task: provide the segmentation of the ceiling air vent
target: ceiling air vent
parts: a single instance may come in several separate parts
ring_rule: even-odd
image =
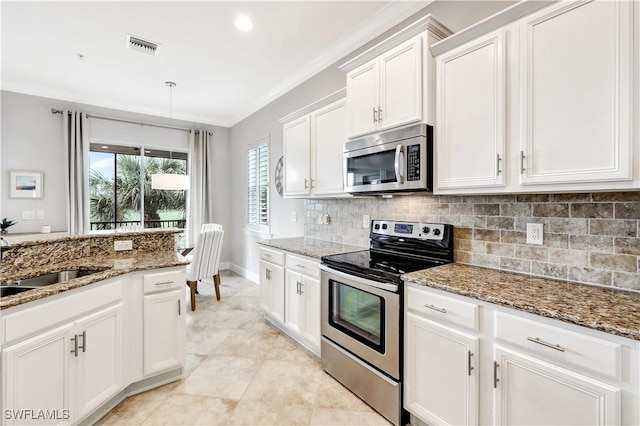
[[[126,45],[129,49],[150,55],[157,56],[161,45],[150,41],[146,40],[127,34],[126,41]]]

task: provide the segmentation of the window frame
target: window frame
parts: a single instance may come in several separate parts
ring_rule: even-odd
[[[271,222],[271,187],[270,168],[271,158],[270,136],[267,135],[247,145],[246,150],[245,189],[246,187],[245,198],[245,220],[246,232],[258,234],[269,234]],[[259,219],[254,223],[250,222],[249,211],[251,202],[249,198],[250,184],[250,171],[249,156],[252,151],[256,151],[257,165],[255,169],[255,178],[256,184],[254,197],[256,201],[256,215]],[[261,167],[258,155],[258,151],[262,146],[266,146],[266,185],[260,183],[260,171]],[[261,223],[260,216],[261,201],[260,203],[261,189],[266,186],[267,191],[266,196],[266,201],[264,204],[266,208],[266,223]]]

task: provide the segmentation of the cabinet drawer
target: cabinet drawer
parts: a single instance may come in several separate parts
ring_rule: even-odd
[[[284,253],[274,250],[268,249],[260,246],[260,259],[276,264],[280,265],[284,265]]]
[[[407,308],[415,312],[434,319],[470,328],[474,330],[478,330],[478,316],[479,306],[475,304],[457,300],[453,298],[432,293],[426,290],[419,289],[412,287],[407,287]]]
[[[291,255],[287,255],[286,260],[286,268],[291,271],[293,271],[315,278],[319,278],[320,274],[319,269],[319,262],[314,260],[309,259]]]
[[[144,294],[155,292],[171,290],[183,288],[186,284],[186,279],[182,271],[171,271],[167,272],[162,272],[150,274],[145,274],[143,278],[144,286]]]
[[[538,322],[500,312],[495,312],[495,337],[502,340],[528,349],[535,353],[542,354],[553,359],[601,373],[614,378],[621,378],[621,345],[597,338]]]

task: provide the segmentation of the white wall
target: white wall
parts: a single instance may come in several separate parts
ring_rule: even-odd
[[[455,32],[481,20],[515,3],[514,1],[440,1],[431,4],[415,15],[329,67],[231,128],[231,161],[235,166],[232,171],[231,204],[233,214],[231,218],[231,261],[235,268],[250,277],[256,278],[258,272],[257,237],[245,235],[246,149],[247,145],[266,135],[271,136],[270,167],[272,177],[276,162],[282,154],[282,126],[278,120],[294,111],[328,95],[346,86],[346,75],[337,68],[344,62],[378,43],[412,22],[430,13]],[[276,192],[272,180],[271,185],[271,232],[274,238],[279,238],[304,235],[304,221],[306,217],[304,200],[283,200]],[[290,221],[291,212],[296,212],[298,220],[294,222]]]
[[[11,233],[39,232],[41,225],[51,225],[53,232],[66,231],[67,223],[62,118],[61,114],[51,114],[51,108],[81,110],[89,114],[164,125],[170,124],[167,118],[148,116],[86,105],[78,105],[58,100],[4,91],[0,92],[2,120],[0,155],[1,171],[0,178],[1,192],[0,217],[6,217],[19,222],[9,229]],[[187,132],[91,118],[89,122],[89,136],[91,141],[102,141],[127,145],[140,145],[184,151],[188,150]],[[229,190],[229,175],[232,168],[229,160],[229,129],[225,128],[174,120],[170,123],[177,127],[204,129],[213,132],[214,182],[217,186],[215,196],[217,200],[214,210],[214,221],[223,224],[226,230],[230,225]],[[44,198],[40,200],[9,199],[9,171],[14,169],[37,170],[44,172]],[[22,213],[26,211],[45,210],[46,220],[22,221]],[[222,262],[228,261],[228,250],[225,246]]]

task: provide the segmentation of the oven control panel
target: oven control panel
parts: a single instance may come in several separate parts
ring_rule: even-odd
[[[379,220],[373,220],[371,223],[371,233],[376,234],[389,236],[413,238],[428,240],[442,240],[444,237],[445,224],[408,222],[387,221]]]

